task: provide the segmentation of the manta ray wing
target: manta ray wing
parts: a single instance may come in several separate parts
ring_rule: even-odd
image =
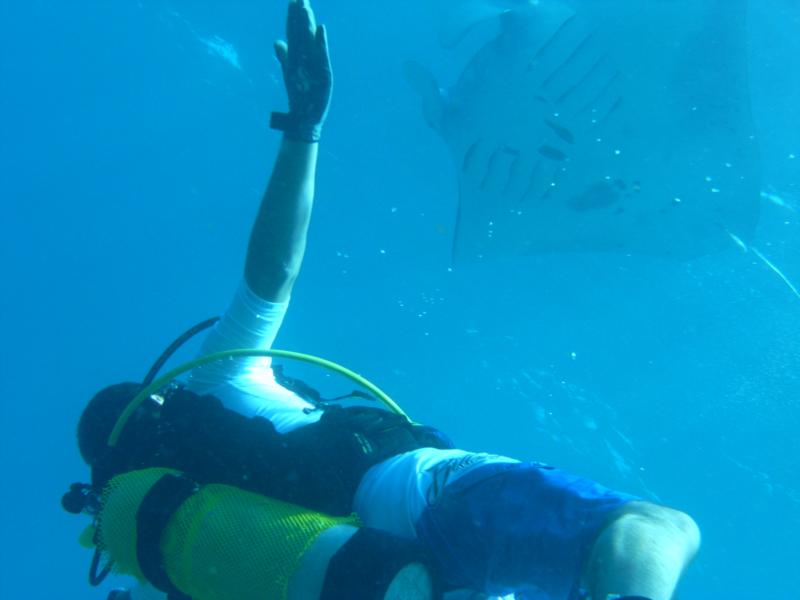
[[[568,3],[552,0],[502,14],[502,32],[477,52],[446,96],[437,128],[452,153],[458,173],[459,205],[454,252],[455,261],[543,252],[608,250],[685,258],[703,255],[730,246],[729,232],[748,240],[757,222],[761,178],[749,98],[746,63],[746,0],[674,0],[640,3],[619,0]]]
[[[437,0],[435,3],[439,21],[438,31],[440,44],[444,47],[449,48],[456,46],[474,29],[483,22],[490,20],[509,10],[526,8],[537,0]]]

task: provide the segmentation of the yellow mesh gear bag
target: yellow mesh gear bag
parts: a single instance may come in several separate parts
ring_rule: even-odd
[[[164,567],[172,583],[181,591],[196,600],[280,600],[286,598],[289,581],[304,554],[322,532],[336,525],[359,525],[356,517],[336,518],[226,485],[210,484],[203,487],[180,506],[170,518],[160,543]],[[146,469],[114,477],[107,486],[98,523],[99,539],[102,548],[116,563],[116,570],[143,578],[136,558],[136,512],[147,492],[163,475],[175,472],[163,469]]]
[[[152,468],[123,474],[112,478],[105,487],[101,497],[101,509],[98,514],[97,527],[97,546],[113,560],[115,572],[134,576],[141,581],[146,581],[137,561],[137,528],[136,517],[138,508],[149,491],[166,474],[178,474],[173,470]]]

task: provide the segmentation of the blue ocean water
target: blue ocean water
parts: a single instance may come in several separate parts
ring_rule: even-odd
[[[799,589],[800,483],[798,430],[800,426],[800,300],[787,283],[800,283],[800,36],[800,9],[794,0],[750,1],[750,75],[764,169],[765,196],[755,244],[780,274],[752,253],[737,250],[682,263],[607,255],[535,257],[453,268],[450,258],[457,195],[450,157],[420,116],[418,99],[401,78],[402,62],[412,56],[458,72],[459,57],[441,57],[432,16],[424,1],[358,3],[318,1],[318,16],[329,28],[336,78],[332,111],[324,132],[312,240],[278,345],[330,357],[359,370],[383,386],[419,421],[435,424],[450,432],[460,446],[550,462],[690,512],[704,529],[704,547],[681,589],[681,599],[795,598]],[[75,448],[75,425],[86,398],[108,382],[141,377],[160,350],[182,329],[224,309],[239,279],[248,229],[263,190],[279,136],[267,128],[268,112],[286,106],[279,69],[271,54],[272,40],[283,35],[284,2],[80,1],[32,0],[0,3],[0,162],[3,350],[0,437],[3,461],[0,598],[104,598],[105,590],[90,590],[85,580],[91,553],[76,544],[84,523],[60,510],[59,498],[70,482],[88,477]]]

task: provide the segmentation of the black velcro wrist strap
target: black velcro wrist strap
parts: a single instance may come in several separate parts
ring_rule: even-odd
[[[148,492],[139,507],[136,517],[137,523],[137,561],[142,572],[148,581],[156,588],[168,594],[171,600],[189,600],[191,599],[174,586],[166,573],[160,547],[162,537],[170,519],[180,506],[199,489],[198,484],[184,475],[164,475]]]
[[[270,128],[277,130],[282,131],[286,137],[292,140],[310,143],[316,143],[320,141],[321,128],[321,124],[308,123],[304,123],[294,115],[290,113],[272,112],[270,119]]]
[[[291,128],[291,123],[292,119],[288,113],[272,112],[270,118],[270,122],[269,126],[273,129],[285,132],[286,130]]]

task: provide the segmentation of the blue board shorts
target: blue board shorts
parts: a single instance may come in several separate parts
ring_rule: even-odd
[[[596,538],[614,512],[637,497],[613,491],[594,482],[539,463],[495,463],[479,467],[448,485],[437,500],[424,510],[416,525],[418,537],[428,547],[448,589],[465,588],[493,595],[516,594],[516,598],[558,600],[577,598],[580,575]]]

